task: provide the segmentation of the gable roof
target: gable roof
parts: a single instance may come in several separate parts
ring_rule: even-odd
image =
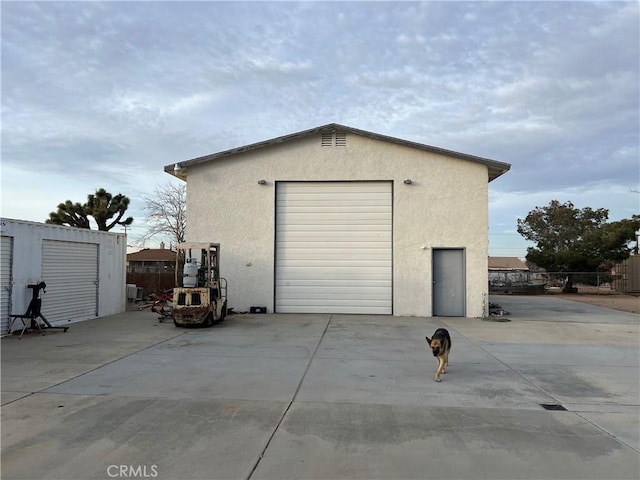
[[[155,261],[172,262],[176,260],[176,252],[172,250],[163,248],[159,249],[151,249],[147,248],[140,251],[133,253],[127,254],[127,261]]]
[[[488,270],[521,270],[526,271],[530,268],[522,261],[516,257],[491,257],[491,255],[488,259]]]
[[[436,153],[485,165],[488,167],[488,181],[490,182],[510,170],[510,164],[468,154],[461,153],[441,148],[358,129],[334,123],[322,126],[239,147],[200,157],[165,166],[164,171],[186,181],[186,175],[183,171],[190,166],[196,165],[237,154],[251,151],[287,142],[293,140],[320,133],[337,131],[351,133],[362,136],[395,144],[406,146],[429,152]]]

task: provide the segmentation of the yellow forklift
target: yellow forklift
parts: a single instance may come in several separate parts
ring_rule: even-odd
[[[173,299],[172,314],[175,326],[179,327],[194,326],[209,327],[214,324],[223,321],[227,313],[227,284],[226,279],[220,277],[220,245],[216,243],[180,243],[177,248],[176,277],[176,286],[173,290]]]

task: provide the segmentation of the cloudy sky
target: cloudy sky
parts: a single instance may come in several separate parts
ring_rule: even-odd
[[[490,255],[525,256],[527,243],[516,233],[516,221],[535,207],[547,205],[551,200],[572,201],[577,207],[610,208],[610,221],[640,213],[639,116],[639,7],[637,2],[172,2],[1,2],[2,92],[2,217],[43,222],[61,201],[82,202],[99,187],[131,197],[129,214],[135,217],[130,243],[144,231],[144,198],[157,187],[176,180],[162,171],[165,165],[334,122],[361,129],[510,163],[512,170],[490,184]]]

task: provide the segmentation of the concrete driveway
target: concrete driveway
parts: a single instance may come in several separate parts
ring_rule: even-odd
[[[149,312],[133,312],[72,325],[69,331],[2,339],[2,479],[79,479],[140,478],[177,479],[516,479],[640,479],[639,386],[639,316],[560,300],[543,297],[502,297],[494,299],[511,312],[508,324],[475,319],[332,315],[235,315],[222,324],[206,330],[178,329]],[[426,347],[424,337],[443,325],[450,330],[453,343],[449,372],[440,384],[433,381],[436,362]],[[567,411],[545,410],[542,405],[561,405]]]

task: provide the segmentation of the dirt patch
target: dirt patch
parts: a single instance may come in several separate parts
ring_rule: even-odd
[[[628,295],[616,293],[602,288],[597,291],[592,287],[594,291],[590,291],[591,289],[584,287],[579,287],[579,292],[576,294],[550,293],[551,295],[568,300],[581,302],[622,311],[634,313],[640,313],[640,296]]]

